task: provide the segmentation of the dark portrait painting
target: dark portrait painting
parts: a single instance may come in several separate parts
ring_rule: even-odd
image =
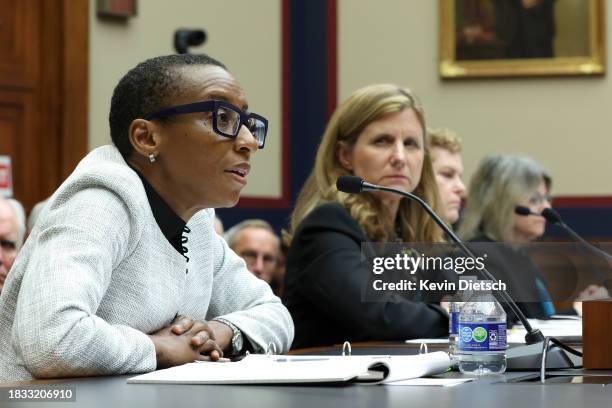
[[[601,0],[440,0],[441,18],[441,52],[442,60],[448,68],[455,64],[468,63],[480,61],[496,63],[488,68],[485,64],[485,71],[493,74],[497,71],[501,75],[523,75],[519,72],[527,72],[526,67],[537,68],[536,63],[542,68],[531,75],[558,74],[594,73],[601,74],[598,70],[603,69],[603,5]],[[508,61],[511,71],[504,70],[498,61]],[[522,65],[517,61],[525,61],[526,65]],[[571,70],[568,64],[574,64]],[[560,70],[554,69],[562,65]],[[548,72],[545,67],[552,68]]]

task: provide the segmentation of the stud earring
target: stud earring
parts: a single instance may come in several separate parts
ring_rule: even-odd
[[[149,154],[148,158],[150,162],[150,163],[154,163],[156,161],[156,157],[155,154],[151,153],[152,154]]]

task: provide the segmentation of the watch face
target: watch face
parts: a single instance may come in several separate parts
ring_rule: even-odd
[[[234,335],[232,339],[232,343],[233,353],[237,354],[238,353],[242,350],[243,342],[242,336],[240,331],[235,329],[234,334]]]
[[[231,349],[232,347],[231,353],[236,354],[240,353],[243,348],[243,338],[240,329],[233,324],[227,320],[223,319],[217,319],[221,322],[227,325],[231,328],[233,332],[233,336],[231,342]]]

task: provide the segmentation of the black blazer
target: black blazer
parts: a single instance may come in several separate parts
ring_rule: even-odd
[[[369,240],[360,226],[339,203],[327,203],[313,210],[303,221],[295,233],[287,257],[283,302],[291,313],[295,326],[295,337],[292,348],[300,348],[370,340],[401,340],[425,337],[438,337],[448,335],[448,315],[439,305],[411,301],[397,295],[390,295],[381,302],[361,302],[361,243]]]
[[[527,318],[543,319],[548,317],[542,303],[541,297],[536,285],[536,278],[543,280],[541,273],[538,268],[532,261],[528,254],[524,251],[514,248],[507,244],[501,242],[497,242],[484,235],[481,235],[469,241],[474,242],[496,243],[497,245],[491,245],[486,247],[487,257],[485,264],[488,271],[495,276],[495,278],[504,282],[507,284],[507,291]],[[519,321],[517,317],[506,304],[502,304],[507,314],[508,321],[513,322]]]

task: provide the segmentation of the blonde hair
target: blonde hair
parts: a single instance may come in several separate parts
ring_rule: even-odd
[[[482,160],[471,180],[463,220],[459,229],[459,235],[466,240],[471,240],[483,234],[492,239],[498,241],[511,242],[515,207],[523,200],[534,194],[545,177],[544,171],[538,163],[528,157],[517,155],[491,155]]]
[[[383,221],[380,215],[383,210],[382,203],[371,194],[346,194],[337,190],[336,181],[339,176],[352,174],[341,165],[338,156],[339,141],[349,148],[353,147],[362,131],[371,123],[386,115],[408,109],[413,109],[423,129],[424,147],[424,158],[421,179],[413,193],[419,196],[435,209],[439,207],[438,192],[426,139],[424,111],[421,104],[411,91],[391,84],[378,84],[364,87],[356,91],[337,108],[328,123],[317,151],[314,167],[305,184],[299,194],[291,219],[289,234],[285,234],[285,238],[288,242],[300,224],[312,210],[327,202],[336,202],[343,205],[364,230],[370,239],[377,241],[388,241],[394,234]],[[400,202],[398,218],[403,240],[409,242],[437,242],[442,241],[441,231],[417,203],[405,199]]]
[[[447,128],[428,128],[427,131],[429,140],[429,144],[430,148],[433,147],[441,148],[449,151],[452,153],[456,153],[461,152],[462,148],[462,142],[456,133]]]

